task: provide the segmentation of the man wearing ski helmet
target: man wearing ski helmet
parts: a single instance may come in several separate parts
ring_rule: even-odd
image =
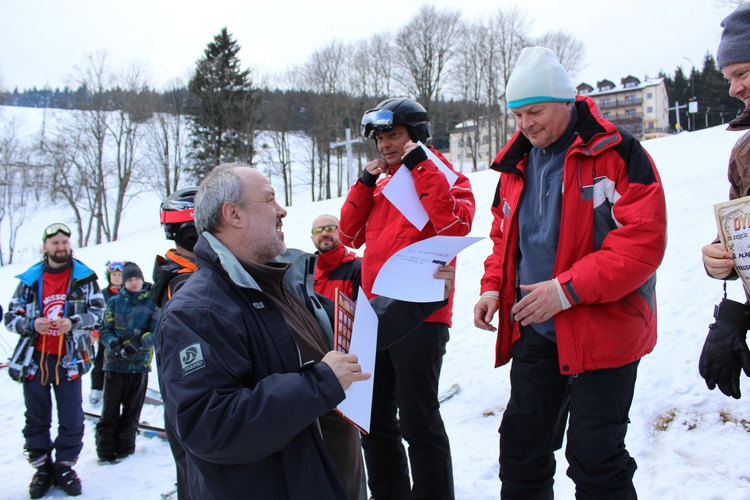
[[[177,190],[162,203],[160,211],[160,219],[167,239],[175,241],[175,248],[167,251],[165,256],[157,255],[153,271],[153,284],[151,290],[151,298],[159,307],[164,307],[169,300],[198,268],[195,264],[193,248],[198,238],[194,223],[194,198],[198,188],[194,186]],[[186,457],[184,450],[175,436],[174,432],[165,412],[165,430],[176,465],[177,493],[178,500],[185,500],[189,499]],[[157,355],[156,362],[159,369],[159,359]]]
[[[356,249],[366,244],[362,265],[362,289],[372,299],[372,287],[379,270],[389,257],[406,246],[436,235],[465,236],[470,231],[475,209],[474,198],[469,181],[463,174],[456,172],[457,180],[451,185],[440,167],[452,170],[452,165],[433,147],[428,148],[445,165],[436,165],[418,143],[424,144],[431,136],[430,123],[425,107],[410,98],[386,99],[363,115],[361,135],[374,140],[381,157],[367,163],[360,179],[351,189],[341,212],[339,231],[341,243]],[[451,324],[453,298],[452,293],[448,304],[429,317],[418,328],[394,345],[377,353],[374,386],[371,433],[362,438],[370,489],[374,498],[413,498],[450,499],[454,497],[450,445],[439,410],[438,395],[438,380]],[[406,167],[412,177],[418,198],[430,218],[422,229],[414,227],[382,193],[396,171]],[[410,478],[402,437],[409,443]]]

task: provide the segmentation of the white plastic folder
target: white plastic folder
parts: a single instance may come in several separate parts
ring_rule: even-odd
[[[433,275],[440,265],[446,265],[452,261],[460,251],[485,238],[481,237],[441,236],[435,236],[412,244],[399,251],[389,258],[380,270],[373,285],[372,292],[378,295],[411,302],[433,302],[443,300],[444,292],[444,280],[435,279]]]
[[[399,168],[393,176],[386,187],[382,190],[382,194],[400,211],[409,222],[421,231],[429,220],[428,214],[421,203],[419,199],[411,172],[406,168]],[[445,176],[451,189],[458,178],[457,174],[441,161],[430,149],[420,142],[418,144],[425,152],[427,156]]]
[[[357,355],[363,373],[368,373],[372,375],[370,379],[353,383],[346,392],[346,399],[340,403],[337,409],[341,415],[365,433],[369,433],[370,427],[373,390],[373,383],[375,375],[375,359],[377,347],[378,318],[361,287],[358,294],[354,319],[351,342],[349,352]]]

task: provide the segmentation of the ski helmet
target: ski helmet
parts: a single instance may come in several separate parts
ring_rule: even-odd
[[[364,112],[361,123],[361,135],[366,138],[374,138],[375,132],[390,130],[396,125],[406,125],[412,140],[426,142],[431,136],[431,129],[428,114],[422,105],[410,98],[391,98],[383,101],[374,108]]]
[[[116,271],[122,272],[124,265],[122,261],[113,261],[107,260],[106,265],[105,276],[108,283],[111,285],[110,274]]]
[[[191,252],[198,238],[194,223],[194,198],[198,189],[197,187],[188,187],[176,191],[171,195],[161,204],[160,215],[160,219],[167,239],[174,240],[177,244]]]

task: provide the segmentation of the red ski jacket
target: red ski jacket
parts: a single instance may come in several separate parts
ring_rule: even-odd
[[[352,248],[359,248],[366,243],[362,266],[362,287],[369,299],[373,297],[372,285],[383,264],[397,251],[411,244],[437,235],[464,236],[470,232],[475,210],[475,201],[468,178],[457,171],[458,178],[451,189],[445,176],[430,159],[423,159],[410,170],[420,200],[430,220],[421,231],[417,230],[381,192],[392,176],[400,166],[390,168],[385,176],[379,178],[375,187],[368,187],[359,181],[352,187],[342,208],[339,226],[339,234],[343,244]],[[451,325],[454,289],[450,295],[448,304],[429,317],[425,322],[441,322]],[[436,150],[430,146],[431,151],[452,170],[452,165]],[[455,267],[455,258],[451,265]]]
[[[561,374],[568,375],[590,370],[618,367],[639,359],[654,348],[657,336],[655,273],[664,255],[666,244],[666,205],[660,178],[652,159],[632,135],[601,118],[593,101],[587,97],[577,97],[579,135],[566,154],[563,173],[563,188],[560,238],[553,272],[572,307],[554,316]],[[519,325],[512,319],[510,311],[516,300],[517,292],[516,260],[518,248],[518,205],[524,188],[526,159],[533,145],[518,131],[507,146],[498,154],[491,168],[501,173],[498,191],[492,206],[493,222],[490,235],[494,243],[493,253],[485,260],[485,273],[481,282],[481,293],[492,291],[499,292],[498,329],[496,348],[496,367],[511,360],[511,345],[520,336]]]
[[[359,288],[361,284],[361,261],[354,252],[349,251],[343,244],[339,243],[336,247],[326,252],[316,252],[317,260],[314,278],[314,291],[335,301],[335,294],[337,287],[350,298],[356,301]]]

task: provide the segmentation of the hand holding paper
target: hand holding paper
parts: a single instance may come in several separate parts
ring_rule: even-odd
[[[483,239],[483,237],[437,236],[407,246],[389,258],[380,270],[374,282],[372,292],[379,295],[401,300],[415,302],[433,302],[443,300],[444,292],[444,282],[433,277],[439,266],[446,265],[454,259],[462,250]]]

